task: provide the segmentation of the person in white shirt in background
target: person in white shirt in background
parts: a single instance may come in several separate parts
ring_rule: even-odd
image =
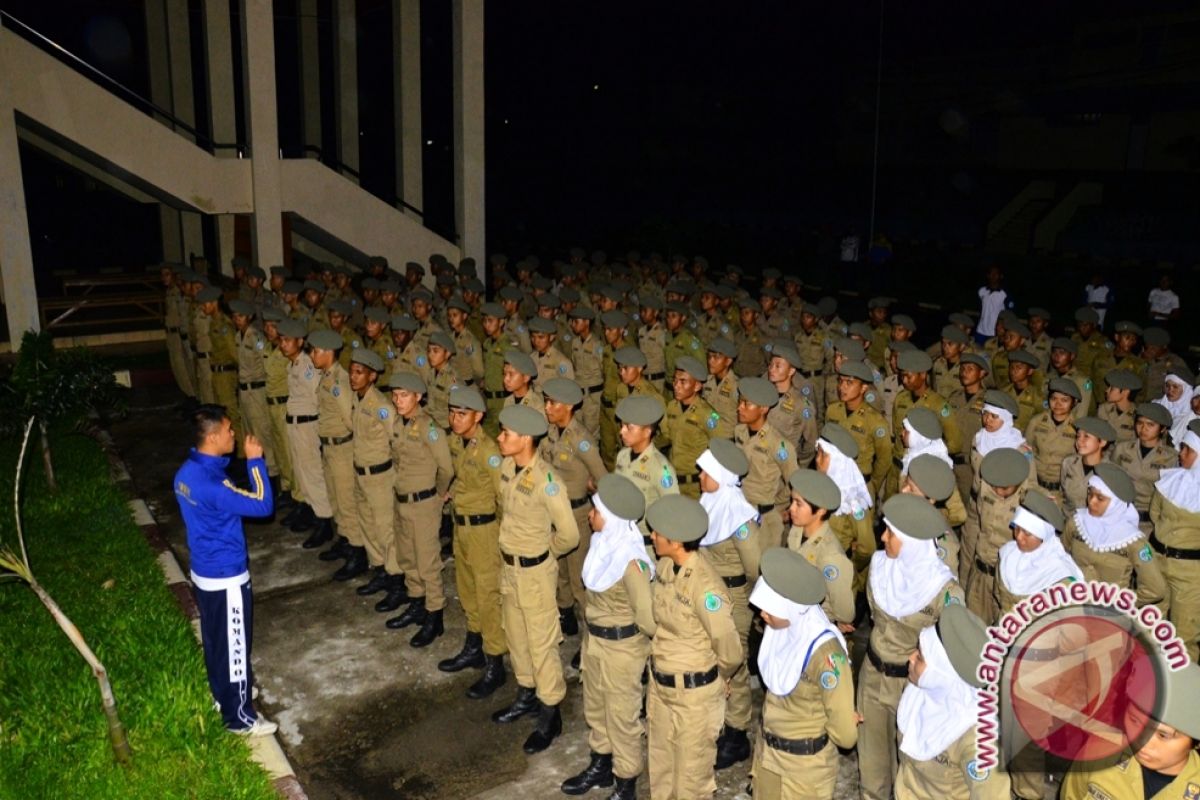
[[[1003,285],[1004,274],[1000,267],[993,265],[986,270],[986,285],[981,287],[978,291],[981,303],[980,318],[977,325],[975,335],[978,344],[982,345],[985,341],[995,335],[996,322],[1003,309],[1014,307],[1014,302]]]
[[[1176,319],[1180,313],[1180,297],[1171,289],[1172,278],[1165,274],[1160,277],[1158,286],[1150,291],[1148,297],[1148,314],[1151,320],[1158,322],[1164,322]]]
[[[1113,293],[1102,274],[1098,272],[1093,275],[1090,283],[1085,286],[1084,291],[1086,304],[1095,309],[1099,317],[1098,329],[1103,330],[1107,310],[1113,305]]]

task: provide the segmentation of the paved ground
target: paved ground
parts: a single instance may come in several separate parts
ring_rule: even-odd
[[[562,798],[557,785],[586,764],[588,754],[578,674],[569,673],[570,690],[563,707],[565,732],[549,751],[530,758],[520,749],[533,724],[529,718],[507,727],[491,723],[489,713],[510,701],[516,686],[512,681],[486,701],[468,701],[463,694],[479,673],[443,674],[434,665],[459,650],[465,625],[454,593],[453,564],[447,566],[447,586],[452,596],[446,614],[446,635],[424,650],[415,650],[407,644],[413,630],[389,631],[372,607],[378,596],[360,599],[352,590],[360,582],[334,583],[328,578],[335,568],[299,546],[304,537],[269,522],[246,527],[256,602],[254,664],[264,712],[280,723],[281,741],[312,800],[476,798]],[[186,571],[188,559],[185,536],[171,489],[171,477],[188,450],[188,436],[176,405],[182,397],[165,384],[136,387],[130,394],[130,414],[111,430],[138,487]],[[747,763],[719,774],[719,798],[747,798]],[[852,755],[843,757],[837,797],[857,796],[856,769]],[[565,665],[579,644],[570,638],[560,648]],[[607,797],[607,791],[593,790],[589,797]],[[643,776],[640,797],[650,796]]]

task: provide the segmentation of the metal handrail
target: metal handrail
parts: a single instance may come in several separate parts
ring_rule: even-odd
[[[113,88],[117,94],[122,94],[168,120],[173,125],[192,135],[199,144],[200,139],[208,143],[208,151],[234,149],[240,157],[244,155],[246,150],[245,144],[240,142],[228,143],[218,142],[131,89],[71,52],[64,47],[5,11],[0,10],[0,18],[4,23],[3,27],[7,27],[66,64]]]

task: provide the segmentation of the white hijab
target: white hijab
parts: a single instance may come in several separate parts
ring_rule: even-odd
[[[844,652],[848,652],[844,637],[828,618],[819,605],[801,605],[780,595],[769,586],[764,578],[759,576],[748,602],[772,615],[789,621],[789,626],[778,630],[766,625],[758,655],[759,675],[768,690],[778,696],[787,696],[795,689],[817,644],[831,634],[839,641]]]
[[[1142,535],[1138,526],[1139,516],[1134,504],[1121,501],[1095,472],[1088,480],[1088,486],[1111,498],[1108,508],[1102,516],[1096,517],[1091,515],[1085,505],[1075,512],[1074,519],[1081,536],[1087,545],[1096,552],[1112,552],[1130,544]]]
[[[908,433],[908,448],[902,459],[902,467],[901,476],[907,475],[910,463],[917,457],[926,454],[937,457],[953,468],[953,462],[942,438],[934,439],[927,438],[913,427],[906,417],[903,421],[903,426]]]
[[[1200,457],[1190,469],[1180,467],[1162,470],[1155,487],[1166,500],[1185,511],[1193,513],[1200,512]],[[1180,441],[1181,445],[1186,444],[1200,455],[1200,436],[1190,430],[1185,432]]]
[[[1029,596],[1069,577],[1079,581],[1085,579],[1082,571],[1063,547],[1052,525],[1022,506],[1018,506],[1011,525],[1026,530],[1043,542],[1036,550],[1027,553],[1020,550],[1015,540],[1005,543],[999,550],[999,571],[1004,584],[1014,595]]]
[[[884,522],[903,544],[897,558],[890,558],[883,547],[875,552],[870,563],[868,577],[874,600],[883,611],[895,618],[901,618],[917,612],[928,604],[954,575],[938,556],[935,543],[931,540],[916,539],[905,534],[885,516]]]
[[[1194,420],[1200,418],[1191,408],[1191,400],[1200,395],[1200,384],[1184,394],[1187,405],[1186,411],[1176,418],[1172,410],[1171,440],[1175,445],[1177,449],[1188,431],[1188,425]]]
[[[1003,421],[999,430],[995,432],[989,432],[982,426],[974,437],[973,446],[981,456],[985,456],[993,450],[1006,447],[1016,449],[1027,443],[1022,433],[1014,427],[1014,422],[1012,414],[1004,408],[984,403],[983,411],[995,414]]]
[[[975,724],[978,717],[978,690],[962,679],[954,669],[933,625],[921,631],[919,635],[919,647],[926,667],[916,685],[910,682],[904,689],[897,708],[897,727],[903,735],[900,746],[902,752],[917,761],[929,761],[942,753]]]
[[[649,563],[650,578],[654,577],[655,565],[648,561],[642,535],[636,520],[628,520],[618,516],[604,505],[596,492],[592,497],[593,508],[604,518],[605,523],[602,529],[591,536],[589,549],[582,567],[582,580],[587,589],[597,592],[605,591],[621,580],[631,561],[640,561]]]
[[[831,458],[826,475],[836,483],[841,492],[841,503],[838,508],[832,515],[854,514],[872,507],[872,500],[864,478],[855,461],[843,453],[827,439],[819,438],[816,445]]]
[[[731,537],[744,525],[758,517],[758,510],[746,500],[742,490],[740,477],[722,466],[710,450],[705,450],[696,461],[697,465],[719,484],[716,492],[703,492],[699,500],[709,517],[708,531],[699,543],[703,547],[717,544]]]
[[[1177,374],[1172,373],[1165,376],[1164,383],[1175,383],[1183,387],[1184,391],[1178,401],[1171,402],[1165,393],[1152,401],[1166,408],[1172,417],[1171,433],[1173,442],[1180,442],[1191,414],[1191,408],[1192,386],[1185,380]]]

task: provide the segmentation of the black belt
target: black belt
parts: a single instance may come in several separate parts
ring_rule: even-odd
[[[718,675],[718,670],[716,665],[705,672],[695,672],[683,673],[679,675],[660,672],[656,669],[652,669],[653,676],[656,682],[663,686],[674,688],[678,686],[677,676],[682,678],[682,687],[686,689],[703,687],[714,682]]]
[[[239,382],[238,387],[240,391],[247,391],[262,388],[264,388],[266,384],[265,380],[261,381],[255,381],[244,383]]]
[[[631,624],[623,626],[617,626],[611,627],[601,626],[588,622],[587,627],[590,634],[603,639],[615,641],[630,638],[638,634],[640,630],[636,624]]]
[[[318,415],[300,415],[302,416],[285,415],[285,421],[289,424],[298,424],[315,422],[319,419]]]
[[[1061,483],[1044,481],[1039,477],[1036,482],[1043,488],[1050,491],[1059,491],[1061,488]]]
[[[277,405],[285,403],[288,399],[287,395],[282,396],[274,397],[268,397],[267,400],[268,405]]]
[[[1183,560],[1200,560],[1200,549],[1190,549],[1176,548],[1164,545],[1157,539],[1156,535],[1152,533],[1149,539],[1151,546],[1159,553],[1167,558]]]
[[[495,521],[498,517],[494,512],[489,514],[469,515],[453,515],[454,523],[461,526],[480,526],[488,524]]]
[[[319,437],[321,444],[328,446],[345,444],[353,440],[353,433],[351,433],[341,437]]]
[[[615,402],[607,398],[602,398],[601,401],[603,408],[615,408]]]
[[[962,455],[955,455],[951,457],[952,463],[956,466],[964,466],[968,464],[968,460],[966,456]]]
[[[208,359],[210,354],[206,352],[202,353],[198,351],[193,349],[194,354],[196,359]]]
[[[788,739],[774,735],[764,730],[763,737],[766,744],[773,749],[795,755],[811,755],[819,752],[829,743],[828,735],[824,734],[817,738],[801,739]]]
[[[798,372],[803,376],[810,379],[817,377],[821,371],[817,369],[811,370],[804,370],[802,369]]]
[[[587,387],[581,387],[585,395],[588,395],[596,393],[602,390],[604,384],[598,384],[593,386]]]
[[[883,661],[879,655],[874,650],[869,641],[866,649],[868,658],[874,667],[888,677],[907,678],[909,670],[907,663],[901,664],[895,664]]]
[[[721,576],[725,584],[729,588],[735,588],[743,586],[748,583],[748,577],[744,574],[731,576]]]
[[[665,378],[665,372],[660,372],[644,375],[647,379],[652,381],[657,380],[661,380]]]
[[[776,504],[772,503],[773,504],[766,504],[760,505],[756,504],[756,507],[760,514],[772,512],[776,508]]]
[[[538,565],[545,561],[549,556],[549,550],[538,556],[533,557],[515,556],[502,552],[501,553],[504,563],[510,566],[519,566],[525,568],[533,567]]]
[[[167,333],[178,333],[180,329],[179,327],[166,327],[165,329]]]
[[[643,536],[643,542],[644,546],[649,547],[653,547],[653,542],[651,538],[647,536]]]
[[[384,472],[392,466],[392,461],[390,460],[368,467],[363,467],[357,464],[354,465],[355,472],[360,475],[375,475]]]
[[[572,509],[577,509],[585,505],[590,502],[590,498],[586,495],[576,499],[570,499],[570,504]]]
[[[406,494],[395,492],[396,500],[400,503],[412,503],[421,501],[433,497],[436,493],[436,486],[431,488],[413,493]]]
[[[210,365],[210,370],[215,373],[232,372],[237,370],[237,364],[221,364],[217,365]]]
[[[1139,521],[1144,522],[1150,522],[1151,520],[1150,515],[1148,511],[1138,511]]]
[[[903,462],[902,458],[897,457],[893,457],[893,465],[902,469],[903,467]]]
[[[991,566],[982,561],[980,558],[976,557],[975,562],[976,567],[983,573],[993,577],[996,575],[996,566]]]
[[[501,399],[507,396],[507,392],[503,390],[494,391],[488,390],[484,390],[483,392],[485,399]]]
[[[694,483],[699,483],[699,473],[688,475],[676,474],[677,481],[680,485]]]
[[[188,341],[190,336],[186,333],[180,332],[180,337],[181,341]]]

